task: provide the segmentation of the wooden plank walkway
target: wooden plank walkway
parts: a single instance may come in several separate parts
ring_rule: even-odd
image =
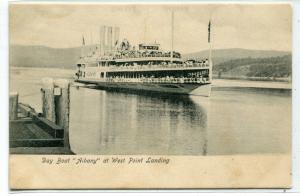
[[[52,78],[43,78],[42,80],[43,86],[41,90],[42,100],[42,105],[43,113],[36,113],[34,109],[28,105],[17,102],[19,94],[16,92],[11,92],[9,99],[9,139],[10,153],[15,154],[75,154],[70,150],[69,135],[69,118],[70,96],[70,86],[69,81],[62,79],[53,80]]]
[[[63,135],[64,129],[60,126],[40,116],[29,106],[22,104],[18,104],[18,116],[17,120],[10,120],[9,125],[10,135],[9,133],[10,147],[10,153],[17,154],[75,154],[68,148],[64,147],[64,140]]]
[[[50,78],[46,78],[43,82],[42,95],[43,113],[36,113],[34,109],[28,105],[20,103],[18,103],[18,93],[14,92],[10,94],[9,142],[11,154],[74,154],[70,149],[68,129],[69,129],[69,81],[61,80],[54,81]]]

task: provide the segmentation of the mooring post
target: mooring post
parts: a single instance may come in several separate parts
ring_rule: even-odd
[[[11,92],[9,95],[9,120],[17,120],[18,116],[18,92]]]
[[[54,91],[54,83],[52,78],[43,78],[42,81],[42,90],[41,88],[42,96],[42,112],[44,117],[49,120],[53,122],[56,122],[55,112],[55,108]]]
[[[54,81],[55,87],[56,87],[54,91],[55,93],[55,103],[56,123],[64,128],[64,146],[68,148],[70,148],[69,137],[69,122],[70,102],[70,85],[68,80],[64,79],[59,79]]]

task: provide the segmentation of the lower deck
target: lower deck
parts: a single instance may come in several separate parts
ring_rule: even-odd
[[[210,83],[210,71],[208,68],[204,69],[198,68],[193,68],[193,70],[185,69],[179,70],[181,69],[168,70],[170,69],[158,70],[138,70],[140,71],[132,70],[123,71],[119,70],[120,71],[105,70],[96,68],[96,69],[90,67],[80,70],[76,72],[77,79],[83,80],[95,80],[103,82],[114,82],[123,83],[127,82],[134,83],[166,83],[164,84],[172,83],[189,84],[193,83],[198,84],[205,84]]]

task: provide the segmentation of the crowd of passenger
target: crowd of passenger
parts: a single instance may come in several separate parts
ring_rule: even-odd
[[[136,47],[131,45],[127,39],[125,39],[119,44],[117,43],[116,45],[120,45],[116,47],[115,55],[114,53],[113,57],[114,59],[133,58],[152,57],[171,57],[171,51],[164,51],[158,50],[158,47],[152,48],[154,47],[148,48],[150,47],[146,48],[140,45],[140,49],[136,49]],[[181,57],[180,53],[174,51],[173,54],[173,58],[181,58]]]
[[[145,83],[194,83],[203,84],[208,82],[208,78],[204,77],[197,77],[199,78],[193,77],[179,77],[169,76],[156,78],[152,77],[146,77],[134,78],[130,78],[115,76],[117,77],[107,77],[106,80],[108,82],[120,82]]]
[[[114,56],[113,59],[117,59],[134,58],[152,57],[171,57],[171,53],[170,51],[166,52],[162,51],[146,50],[136,50],[134,49],[132,50],[117,51]],[[180,52],[179,54],[178,52],[173,52],[173,58],[181,58]]]
[[[177,69],[175,68],[180,68],[207,67],[209,66],[208,60],[205,60],[201,61],[194,62],[190,61],[186,61],[182,63],[160,62],[162,63],[149,62],[144,64],[130,63],[125,63],[121,65],[110,65],[110,69],[113,70],[139,70],[148,69],[146,70],[152,69],[154,70],[162,68],[172,68]]]

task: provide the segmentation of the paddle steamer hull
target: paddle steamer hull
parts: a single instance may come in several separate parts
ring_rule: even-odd
[[[88,84],[93,84],[100,89],[109,90],[120,90],[141,91],[146,91],[159,93],[180,94],[186,95],[205,96],[207,97],[210,96],[211,90],[211,84],[209,83],[204,84],[190,83],[150,83],[118,82],[104,82],[95,80],[87,79],[77,79],[76,82],[78,82]]]

